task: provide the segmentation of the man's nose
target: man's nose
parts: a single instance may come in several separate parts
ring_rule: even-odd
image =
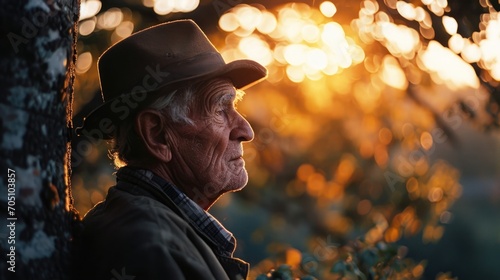
[[[232,131],[231,132],[230,138],[233,140],[237,140],[241,142],[247,142],[252,141],[254,137],[254,133],[252,128],[248,121],[239,113],[237,113],[237,117],[235,121],[235,125]]]

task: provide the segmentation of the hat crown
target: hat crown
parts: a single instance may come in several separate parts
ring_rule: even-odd
[[[93,110],[84,120],[83,126],[75,131],[80,135],[87,135],[94,138],[109,139],[113,137],[114,130],[109,128],[110,124],[116,125],[132,117],[139,108],[138,103],[149,96],[167,93],[188,84],[219,77],[229,79],[235,88],[244,89],[264,79],[267,75],[267,69],[255,61],[244,59],[232,61],[226,64],[221,55],[198,26],[191,20],[178,20],[157,25],[135,33],[114,45],[104,52],[98,61],[98,67],[103,103]]]
[[[102,54],[98,61],[98,66],[101,90],[103,101],[107,101],[123,94],[130,93],[135,87],[140,86],[150,91],[150,87],[159,87],[173,79],[182,79],[182,69],[179,65],[188,66],[188,64],[204,63],[224,65],[224,61],[216,49],[196,23],[191,20],[177,20],[148,28],[133,34],[112,46]],[[189,69],[189,75],[197,75],[192,71],[203,71],[203,67],[192,65]],[[209,57],[209,60],[199,59],[200,56],[205,58]]]

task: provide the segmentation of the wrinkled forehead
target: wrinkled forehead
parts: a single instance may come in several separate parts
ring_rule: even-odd
[[[204,106],[213,106],[221,103],[222,102],[234,102],[239,100],[243,97],[244,93],[243,91],[235,89],[233,83],[228,79],[221,78],[217,78],[209,81],[205,83],[200,86],[195,94],[196,96],[195,100],[198,101],[195,103],[203,103]]]

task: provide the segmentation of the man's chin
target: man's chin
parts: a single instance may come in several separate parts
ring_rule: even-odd
[[[230,192],[236,192],[241,190],[247,185],[248,181],[248,176],[247,172],[245,168],[243,168],[240,170],[240,174],[238,174],[238,178],[235,178],[234,184],[231,185],[229,189]]]

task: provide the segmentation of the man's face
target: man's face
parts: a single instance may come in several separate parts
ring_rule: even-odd
[[[190,108],[189,116],[195,124],[173,124],[172,160],[168,163],[173,181],[192,199],[203,207],[205,199],[208,203],[208,207],[223,193],[242,189],[247,183],[248,175],[245,169],[245,163],[242,157],[243,153],[242,142],[252,141],[254,135],[251,127],[244,117],[236,110],[235,106],[238,96],[231,82],[217,79],[213,81],[194,94],[196,99]]]

